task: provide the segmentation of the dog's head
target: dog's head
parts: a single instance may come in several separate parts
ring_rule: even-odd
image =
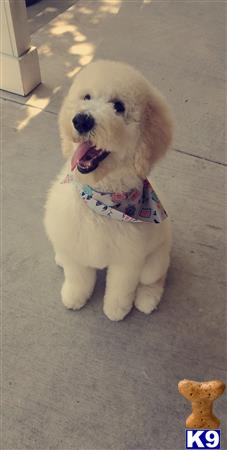
[[[131,167],[139,177],[144,178],[148,175],[153,164],[164,155],[171,142],[172,132],[172,123],[167,105],[160,93],[135,69],[123,63],[107,61],[99,61],[90,64],[78,74],[61,109],[59,121],[61,136],[63,140],[63,152],[66,157],[72,157],[77,170],[83,174],[100,171],[105,175],[105,167],[107,173],[118,166]]]

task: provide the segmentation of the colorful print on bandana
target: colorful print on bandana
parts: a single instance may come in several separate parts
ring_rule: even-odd
[[[112,193],[98,192],[88,185],[83,185],[77,182],[71,174],[66,176],[62,183],[69,183],[73,182],[78,190],[81,197],[90,209],[99,214],[116,220],[130,222],[144,222],[159,223],[167,218],[167,214],[160,201],[156,193],[153,189],[148,180],[144,180],[142,190],[132,189],[127,192],[120,192]]]

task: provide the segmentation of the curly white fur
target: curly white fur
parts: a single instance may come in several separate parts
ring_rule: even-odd
[[[88,174],[77,173],[78,180],[100,191],[111,192],[127,191],[138,186],[141,180],[148,175],[154,163],[163,156],[171,143],[172,131],[172,123],[166,103],[160,93],[135,69],[123,63],[107,61],[99,61],[89,65],[78,74],[64,102],[59,118],[60,132],[63,145],[63,154],[68,158],[65,165],[50,190],[48,195],[44,222],[47,234],[54,247],[57,263],[64,267],[65,279],[62,289],[62,301],[67,308],[78,309],[85,305],[92,293],[95,283],[97,269],[108,268],[104,305],[104,313],[112,320],[121,320],[128,314],[134,303],[137,309],[149,314],[158,304],[163,292],[166,273],[168,269],[171,240],[170,228],[168,219],[159,224],[119,222],[99,215],[90,210],[79,196],[73,184],[60,184],[70,169],[70,160],[77,144],[82,141],[72,125],[72,118],[79,112],[87,111],[94,116],[96,123],[95,130],[87,134],[86,139],[91,141],[98,148],[108,149],[111,153],[98,167],[95,171]],[[116,114],[112,103],[112,99],[119,99],[124,102],[126,109],[124,115]],[[84,100],[84,95],[91,94],[91,100]]]

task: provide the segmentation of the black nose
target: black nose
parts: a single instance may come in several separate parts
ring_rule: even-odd
[[[75,129],[81,134],[83,134],[89,132],[95,125],[95,121],[92,115],[90,114],[84,113],[80,113],[76,115],[75,116],[72,121]]]

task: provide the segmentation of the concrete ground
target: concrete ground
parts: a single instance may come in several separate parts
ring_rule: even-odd
[[[191,407],[177,392],[177,382],[183,378],[202,380],[219,378],[226,380],[225,349],[226,340],[225,291],[225,140],[224,136],[225,102],[224,82],[225,72],[225,32],[224,1],[123,1],[119,0],[79,1],[64,12],[60,2],[43,0],[45,14],[37,17],[37,4],[29,9],[33,45],[38,46],[43,83],[26,99],[2,91],[3,130],[3,301],[2,305],[3,369],[3,419],[2,450],[34,450],[72,449],[79,450],[179,450],[184,448],[184,424]],[[62,272],[54,263],[52,250],[45,235],[42,224],[43,206],[48,188],[62,164],[57,126],[57,115],[62,100],[74,76],[81,67],[96,58],[121,59],[136,66],[163,91],[172,106],[177,126],[173,150],[154,172],[154,177],[169,199],[169,208],[174,230],[174,245],[166,292],[158,310],[149,317],[134,310],[122,323],[112,323],[102,313],[105,273],[100,272],[94,295],[86,307],[79,312],[66,311],[60,302],[60,290],[63,278]],[[226,412],[224,396],[215,403],[215,410],[223,425]],[[223,449],[227,447],[223,430]]]

